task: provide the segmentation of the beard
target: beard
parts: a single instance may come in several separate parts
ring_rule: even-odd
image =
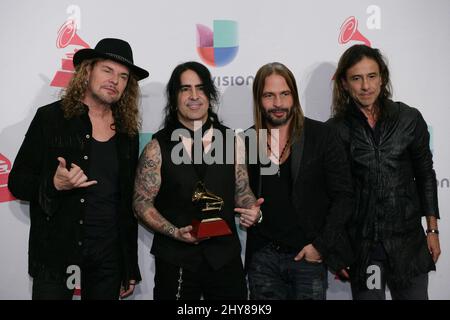
[[[110,95],[105,92],[102,87],[98,88],[95,88],[89,85],[88,86],[87,91],[88,91],[90,95],[93,100],[100,104],[108,105],[112,105],[118,102],[122,96],[123,94]]]
[[[120,99],[120,97],[119,96],[113,97],[106,95],[94,93],[93,91],[92,96],[98,103],[111,105],[117,103]]]
[[[261,109],[262,111],[262,115],[265,121],[272,126],[275,127],[281,126],[285,124],[292,118],[293,114],[293,107],[289,108],[274,108],[267,110],[263,108]],[[284,112],[285,114],[283,117],[279,118],[274,115],[275,112]]]

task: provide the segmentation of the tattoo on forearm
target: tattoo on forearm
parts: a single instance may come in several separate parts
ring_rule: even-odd
[[[427,227],[430,229],[437,229],[438,225],[437,220],[437,218],[433,216],[426,216]]]
[[[154,230],[166,235],[173,237],[175,232],[176,227],[163,217],[154,206],[154,201],[159,191],[161,184],[161,152],[158,142],[154,139],[146,146],[139,160],[135,180],[133,204],[135,214],[141,221]]]
[[[236,169],[235,167],[236,175],[235,198],[235,202],[237,207],[245,208],[249,208],[256,202],[256,198],[251,190],[249,184],[249,180],[246,165],[244,164],[236,164]]]
[[[249,180],[245,158],[245,144],[241,135],[237,135],[235,141],[236,152],[235,177],[235,206],[242,208],[249,208],[256,202],[256,198],[250,188],[249,184]]]
[[[173,225],[169,223],[167,223],[163,225],[163,233],[172,237],[175,237],[175,231],[176,227]]]

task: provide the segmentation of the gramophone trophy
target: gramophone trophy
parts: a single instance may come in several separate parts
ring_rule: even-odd
[[[362,41],[365,45],[370,47],[371,45],[370,41],[360,33],[357,27],[358,27],[358,22],[357,20],[353,15],[345,20],[341,27],[341,29],[338,41],[340,44],[344,44],[350,41],[351,40]]]
[[[77,28],[76,24],[74,20],[67,20],[61,27],[58,32],[58,35],[56,43],[57,48],[64,48],[70,45],[80,46],[84,48],[89,48],[89,45],[84,41],[77,35]],[[77,50],[76,48],[73,52],[67,53],[65,58],[62,58],[61,63],[62,70],[57,71],[50,85],[54,87],[67,87],[74,73],[73,56]]]
[[[232,233],[226,221],[219,217],[224,204],[223,199],[207,190],[202,182],[198,182],[192,196],[192,201],[198,210],[197,216],[192,223],[193,229],[191,232],[194,237],[201,239],[231,234]]]

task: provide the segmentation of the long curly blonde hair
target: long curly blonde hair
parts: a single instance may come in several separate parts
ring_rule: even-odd
[[[140,91],[136,77],[131,72],[130,74],[127,85],[119,101],[112,106],[115,130],[125,133],[131,136],[137,135],[141,126],[141,121],[139,113],[139,103]],[[64,113],[64,117],[68,119],[74,116],[79,116],[85,112],[85,107],[82,102],[88,83],[88,70],[94,66],[100,59],[90,59],[84,61],[77,66],[76,71],[74,75],[66,89],[62,91],[61,95],[62,101],[62,106]]]

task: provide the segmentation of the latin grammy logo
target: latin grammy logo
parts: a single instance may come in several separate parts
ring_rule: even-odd
[[[15,198],[10,192],[7,185],[8,185],[8,179],[9,173],[11,169],[11,162],[5,156],[0,153],[0,202],[6,202],[8,201],[15,200]]]
[[[69,19],[59,29],[57,38],[56,43],[57,48],[64,48],[70,45],[80,46],[84,48],[89,48],[91,47],[76,34],[77,30],[76,21]],[[55,75],[50,85],[54,87],[67,87],[67,86],[73,75],[74,70],[73,61],[73,56],[78,49],[74,49],[74,51],[65,54],[65,57],[62,58],[61,66],[62,70],[58,70]]]
[[[371,45],[370,41],[359,32],[357,26],[358,28],[358,22],[357,20],[353,15],[345,20],[341,27],[340,33],[338,41],[340,44],[344,44],[350,41],[351,40],[360,41],[364,43],[366,45],[370,47]]]

